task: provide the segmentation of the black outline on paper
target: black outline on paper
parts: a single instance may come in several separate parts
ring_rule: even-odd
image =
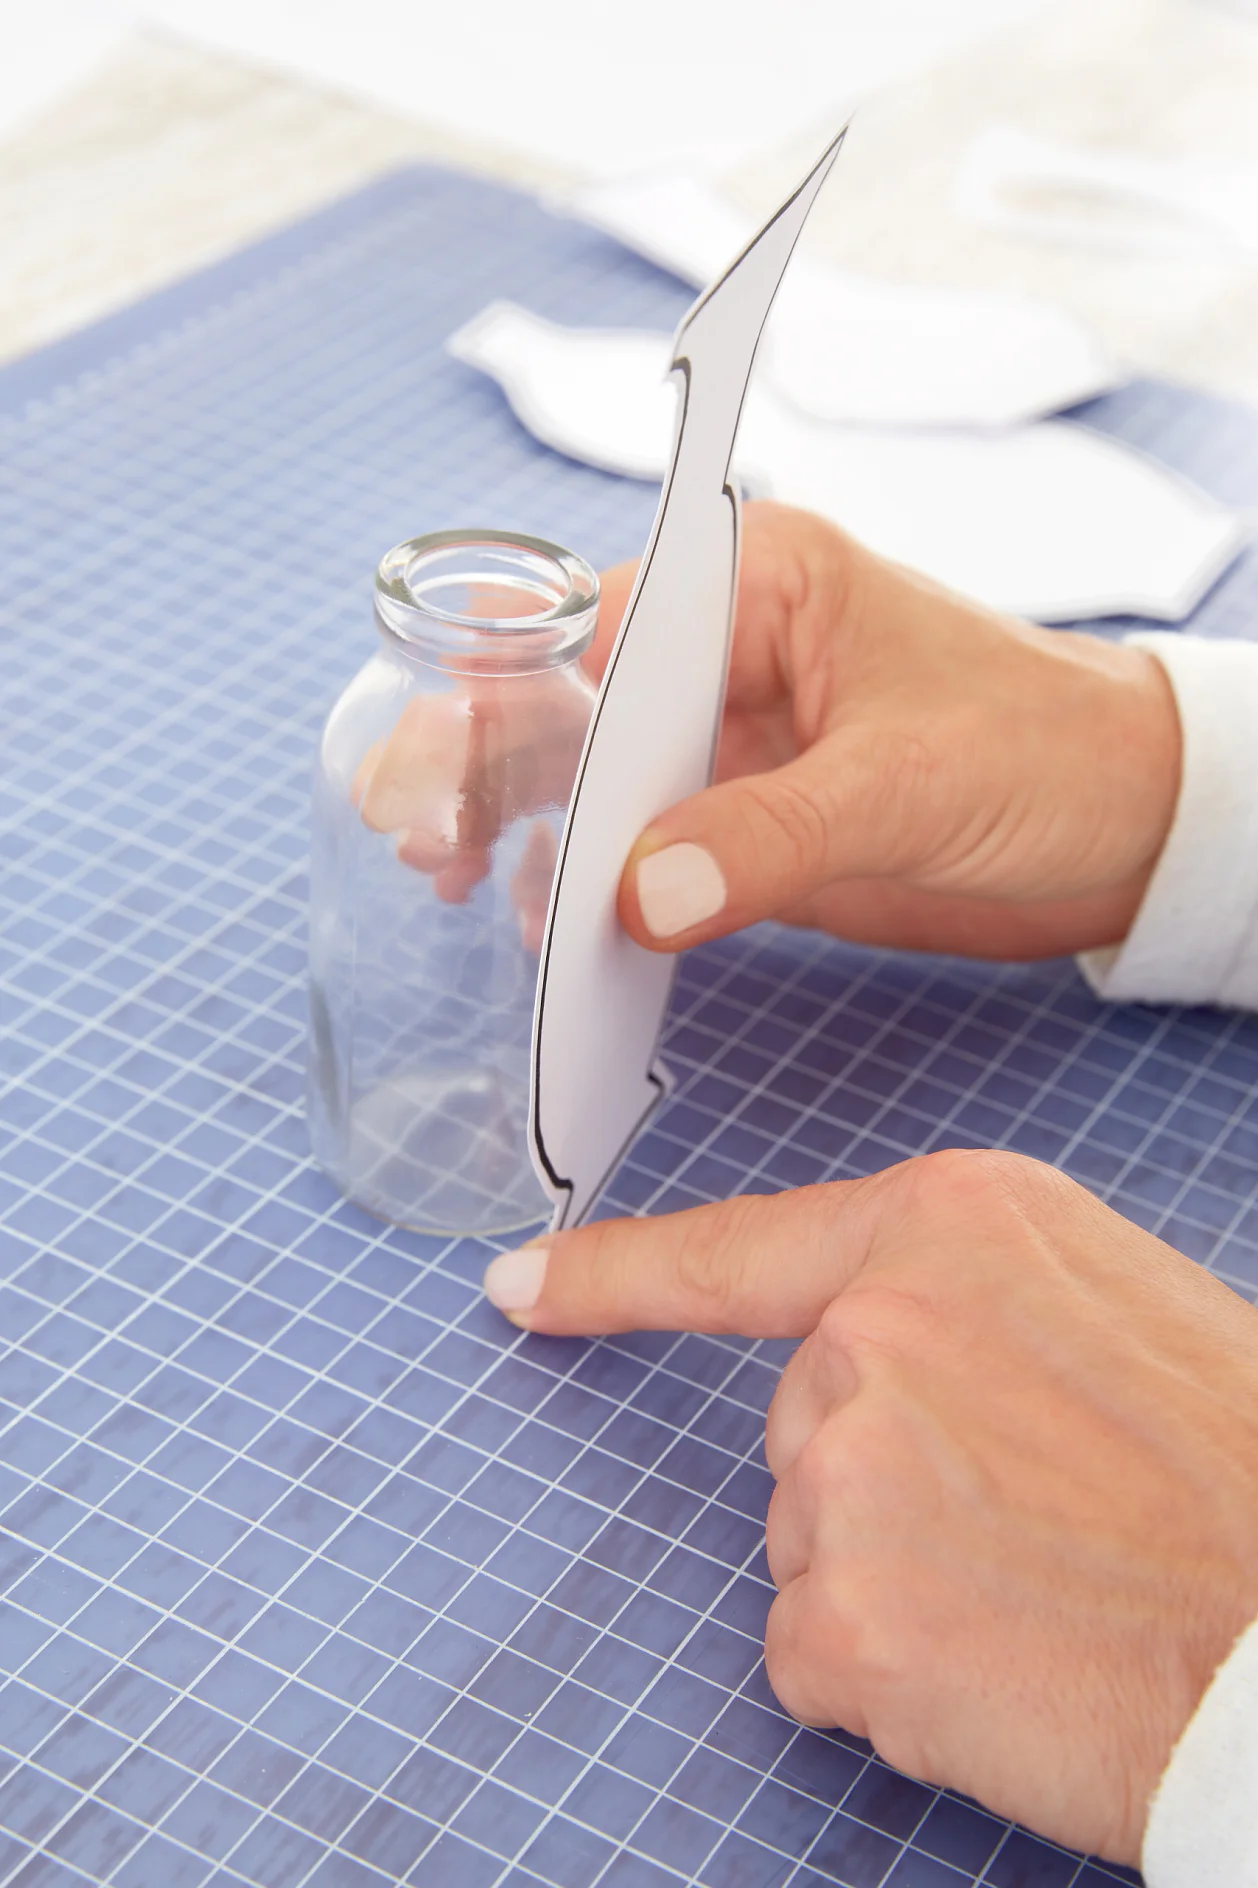
[[[553,929],[573,821],[602,709],[642,591],[648,577],[674,483],[690,401],[692,364],[687,354],[678,351],[670,367],[684,376],[684,394],[682,411],[666,480],[634,589],[608,663],[580,761],[560,846],[542,947],[533,1027],[531,1101],[533,1142],[555,1192],[566,1196],[555,1214],[556,1230],[565,1226],[576,1183],[558,1173],[546,1150],[540,1124],[540,1050]],[[744,260],[815,181],[818,191],[836,160],[847,133],[846,124],[804,179],[710,288],[702,293],[688,311],[679,328],[679,342],[699,313],[735,274]],[[643,1075],[656,1091],[589,1196],[593,1206],[632,1144],[670,1090],[671,1081],[659,1060],[659,1044],[676,974],[676,964]],[[734,532],[725,664],[719,699],[723,706],[730,656],[741,548],[741,503],[727,464],[722,493],[731,504]],[[760,323],[748,363],[731,444],[731,454],[763,332],[803,227],[801,223]],[[722,716],[718,710],[714,723],[708,774],[712,778]]]

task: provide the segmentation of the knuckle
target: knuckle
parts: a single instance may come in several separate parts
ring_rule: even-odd
[[[770,1472],[777,1481],[781,1480],[791,1460],[789,1445],[791,1422],[783,1399],[781,1382],[771,1401],[766,1419],[764,1445],[766,1461]]]
[[[564,1276],[571,1279],[573,1270],[579,1284],[590,1278],[598,1279],[601,1298],[614,1307],[625,1301],[632,1284],[630,1272],[634,1242],[625,1238],[622,1223],[609,1219],[559,1236],[567,1253],[580,1254],[583,1263]],[[548,1297],[555,1293],[555,1268],[553,1263],[547,1269]]]
[[[919,1727],[912,1720],[889,1714],[885,1722],[881,1720],[869,1727],[876,1750],[885,1763],[929,1785],[942,1785],[945,1780],[929,1740],[924,1738]]]
[[[858,1703],[857,1645],[861,1633],[830,1582],[820,1583],[811,1577],[788,1588],[775,1600],[769,1612],[765,1632],[765,1666],[770,1685],[786,1712],[801,1721],[818,1725],[844,1723],[858,1735],[865,1732],[864,1714]]]
[[[793,1671],[799,1661],[800,1637],[797,1606],[784,1606],[780,1596],[770,1606],[765,1629],[765,1664],[770,1683],[779,1700],[785,1703],[784,1693],[790,1690]]]
[[[904,1171],[915,1205],[932,1214],[985,1216],[1020,1208],[1072,1184],[1053,1168],[1026,1156],[1000,1149],[953,1149],[942,1150],[906,1164]]]
[[[862,1281],[829,1306],[817,1330],[832,1360],[831,1369],[837,1374],[841,1357],[850,1376],[859,1384],[875,1359],[883,1365],[908,1363],[923,1356],[944,1321],[929,1280],[911,1281],[902,1275],[894,1283],[887,1277],[871,1277]]]
[[[765,1666],[770,1685],[785,1711],[802,1721],[811,1717],[811,1696],[815,1683],[816,1646],[812,1610],[796,1590],[788,1588],[772,1605],[767,1618],[765,1636]]]
[[[840,1447],[834,1424],[826,1421],[801,1448],[791,1471],[794,1495],[801,1510],[807,1517],[833,1513],[845,1504],[848,1480],[846,1452]]]
[[[1019,1276],[1057,1251],[1064,1231],[1096,1210],[1095,1197],[1057,1169],[1026,1156],[998,1149],[947,1149],[906,1163],[900,1171],[902,1228],[907,1238],[900,1260],[881,1281],[868,1281],[876,1289],[862,1311],[868,1317],[877,1286],[895,1285],[898,1294],[936,1321],[952,1316],[978,1292],[986,1293],[994,1278],[1008,1279],[1012,1261]]]
[[[791,1550],[794,1544],[793,1526],[779,1485],[774,1491],[767,1510],[765,1530],[765,1547],[771,1576],[780,1590],[786,1585],[785,1568],[795,1565]]]
[[[790,881],[815,868],[817,861],[825,857],[829,843],[829,822],[825,806],[805,782],[793,778],[788,769],[774,775],[750,778],[743,784],[749,818],[771,849],[771,857],[780,875]]]
[[[951,763],[949,755],[924,734],[906,726],[889,725],[881,722],[866,737],[871,747],[870,762],[876,762],[878,774],[888,790],[917,804],[922,791],[932,787]]]
[[[900,834],[906,857],[920,855],[922,847],[921,807],[948,804],[951,796],[949,777],[957,763],[952,745],[941,741],[934,721],[928,734],[909,725],[891,724],[882,717],[853,733],[852,754],[867,777],[878,781],[883,804],[882,830]]]
[[[684,1222],[676,1253],[676,1269],[679,1286],[689,1302],[706,1307],[713,1324],[725,1323],[739,1300],[751,1253],[753,1205],[749,1199],[738,1198],[716,1206],[701,1208],[681,1216]]]
[[[858,1337],[853,1314],[854,1297],[850,1290],[830,1302],[821,1315],[810,1342],[815,1348],[817,1357],[830,1380],[840,1376],[846,1371],[850,1372],[854,1336]]]

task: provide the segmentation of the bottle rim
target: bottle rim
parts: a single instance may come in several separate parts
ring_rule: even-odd
[[[401,542],[382,558],[375,577],[375,614],[382,633],[392,645],[426,663],[465,673],[535,672],[573,661],[590,645],[597,620],[600,582],[588,562],[553,542],[526,534],[468,527],[429,533]]]

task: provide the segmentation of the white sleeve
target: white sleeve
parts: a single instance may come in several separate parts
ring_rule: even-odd
[[[1179,1741],[1154,1796],[1144,1839],[1142,1862],[1146,1888],[1258,1888],[1258,1625],[1255,1621],[1217,1672]]]
[[[1169,632],[1141,632],[1128,641],[1151,652],[1164,667],[1179,707],[1183,744],[1182,785],[1171,829],[1130,933],[1121,945],[1080,955],[1080,968],[1096,993],[1107,1000],[1209,1004],[1258,1010],[1258,642],[1206,639]]]

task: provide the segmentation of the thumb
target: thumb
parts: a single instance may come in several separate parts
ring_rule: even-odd
[[[662,1217],[608,1221],[539,1239],[493,1260],[485,1273],[485,1293],[502,1312],[523,1329],[555,1334],[590,1335],[640,1329],[685,1330],[763,1337],[803,1337],[813,1329],[825,1308],[862,1268],[871,1248],[886,1187],[885,1173],[866,1179],[813,1186],[769,1196],[751,1195]]]
[[[734,779],[712,787],[674,807],[645,830],[629,855],[620,884],[619,913],[627,932],[646,948],[679,950],[791,909],[838,877],[885,873],[893,864],[890,825],[899,796],[887,793],[887,767],[862,743],[831,737],[777,770]]]

